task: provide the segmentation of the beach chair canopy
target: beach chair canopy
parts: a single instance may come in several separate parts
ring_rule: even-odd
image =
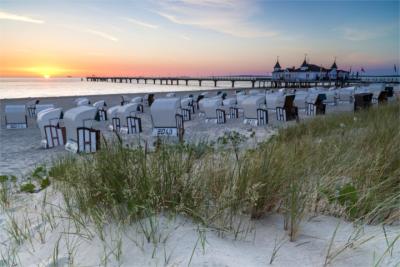
[[[75,98],[74,102],[76,106],[82,106],[89,105],[90,103],[89,99],[85,97],[81,97],[76,99]]]
[[[169,92],[171,93],[167,93],[166,96],[167,97],[171,97],[171,98],[176,96],[177,95],[173,92]]]
[[[181,101],[181,106],[184,108],[189,106],[192,105],[193,101],[193,98],[189,97],[185,97],[187,98],[182,98]]]
[[[286,97],[282,91],[278,91],[278,92],[266,94],[266,103],[267,109],[271,109],[274,110],[278,107],[283,107],[285,103]]]
[[[262,107],[265,103],[265,96],[263,95],[251,95],[249,96],[243,100],[241,106],[243,109],[244,113],[244,117],[247,119],[256,119],[257,117],[257,109]]]
[[[179,108],[181,107],[180,98],[176,98],[170,97],[172,98],[159,98],[154,101],[150,109],[153,126],[155,128],[176,128],[176,121],[175,116]]]
[[[241,107],[243,102],[248,96],[249,95],[247,95],[243,93],[244,94],[240,94],[236,96],[237,105],[240,107]]]
[[[54,104],[39,104],[41,105],[36,105],[36,114],[37,114],[42,111],[45,110],[49,109],[53,109],[55,108]]]
[[[223,100],[223,106],[225,106],[230,107],[236,105],[237,101],[236,98],[232,97],[231,98],[227,98]]]
[[[306,107],[306,103],[307,97],[310,95],[306,92],[302,91],[298,92],[296,92],[294,102],[295,106],[299,108],[300,109],[305,109]]]
[[[74,108],[73,108],[66,111],[63,118],[64,120],[64,126],[66,127],[66,131],[67,139],[70,140],[77,141],[77,127],[86,127],[90,128],[95,118],[97,112],[97,108],[89,106],[79,106]]]
[[[46,138],[44,127],[44,126],[49,125],[57,126],[61,117],[62,112],[62,108],[50,108],[40,111],[37,115],[37,123],[41,133],[42,138]]]
[[[104,100],[102,100],[95,102],[93,105],[93,107],[96,107],[98,109],[102,109],[107,106]]]
[[[6,124],[10,124],[9,125],[13,124],[17,125],[18,124],[24,124],[26,127],[26,112],[25,105],[6,105],[5,108],[5,112]]]
[[[140,103],[130,103],[123,106],[120,106],[116,113],[116,116],[120,119],[124,126],[126,123],[126,118],[130,116],[136,116]]]
[[[143,97],[138,96],[133,98],[132,98],[130,102],[131,103],[142,103],[143,101]]]
[[[107,114],[110,119],[117,117],[118,111],[119,113],[120,108],[124,107],[120,105],[118,105],[116,106],[111,107],[107,110]]]
[[[201,99],[202,108],[205,114],[205,117],[208,119],[213,119],[217,118],[216,112],[216,108],[217,109],[222,106],[222,97],[221,99],[218,95],[217,97],[210,98],[206,98],[202,100]]]

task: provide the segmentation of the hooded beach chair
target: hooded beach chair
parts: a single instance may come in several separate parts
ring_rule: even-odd
[[[307,96],[306,101],[307,106],[306,113],[309,116],[317,115],[321,115],[325,114],[326,108],[325,100],[326,98],[326,93],[318,90],[311,90]]]
[[[192,97],[191,97],[188,96],[181,99],[181,113],[185,121],[187,121],[191,120],[191,116],[195,113],[195,108],[193,104],[193,102],[194,102]]]
[[[93,128],[93,123],[95,119],[97,111],[97,108],[90,106],[79,106],[66,111],[63,118],[66,131],[66,139],[67,139],[65,147],[68,150],[77,153],[84,152],[88,153],[97,151],[100,147],[100,131]]]
[[[154,94],[147,94],[144,96],[144,100],[147,105],[147,106],[151,106],[154,100]]]
[[[214,96],[216,97],[202,99],[199,103],[204,114],[206,121],[206,122],[211,121],[215,122],[219,124],[222,124],[226,122],[226,112],[220,107],[222,107],[223,99],[219,96]]]
[[[137,114],[142,112],[143,107],[141,103],[129,103],[122,106],[120,106],[116,113],[117,118],[119,118],[120,124],[120,132],[129,134],[142,132],[142,127],[141,118],[137,116]]]
[[[129,103],[138,104],[138,111],[143,112],[144,108],[143,107],[143,97],[138,96],[133,98],[132,98]]]
[[[110,107],[107,111],[107,116],[110,123],[109,125],[109,129],[112,131],[114,131],[119,132],[121,128],[121,121],[119,115],[118,117],[119,110],[124,106],[118,105],[116,106]]]
[[[268,124],[268,113],[265,107],[265,96],[263,95],[249,95],[242,101],[241,106],[243,110],[244,122],[245,123],[246,123],[258,126],[259,125],[264,125]]]
[[[55,108],[54,104],[37,104],[36,107],[36,114],[37,114],[42,111],[48,109],[53,109]]]
[[[167,92],[166,97],[169,98],[172,97],[170,98],[176,97],[176,93],[172,92],[168,93]]]
[[[107,112],[106,108],[107,106],[105,101],[103,100],[102,100],[95,102],[93,105],[93,107],[97,108],[97,112],[96,119],[99,121],[103,121],[107,120]]]
[[[121,105],[123,105],[130,102],[131,100],[131,98],[129,96],[125,95],[121,95],[121,103],[120,101]]]
[[[39,104],[40,100],[34,99],[29,101],[25,104],[26,108],[26,112],[29,117],[35,117],[37,113],[36,109],[36,105]]]
[[[64,145],[65,141],[66,135],[65,127],[60,127],[59,123],[62,116],[62,108],[48,108],[37,113],[37,123],[40,130],[42,139],[41,144],[43,148],[51,148],[57,146]]]
[[[294,104],[295,95],[291,94],[292,95],[287,95],[282,92],[284,91],[278,91],[278,92],[266,94],[266,103],[267,109],[276,112],[276,119],[279,121],[287,121],[295,119],[299,118],[298,117],[298,109]]]
[[[26,109],[25,105],[6,105],[5,108],[5,119],[6,129],[18,129],[27,128],[28,126],[27,120]]]
[[[180,139],[183,138],[184,130],[184,120],[182,114],[180,114],[181,103],[180,98],[169,97],[171,98],[157,98],[150,107],[151,117],[153,128],[152,132],[153,136],[178,136]]]

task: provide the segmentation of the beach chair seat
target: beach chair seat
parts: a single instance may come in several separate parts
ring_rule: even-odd
[[[79,106],[66,111],[63,118],[66,131],[66,142],[65,146],[66,150],[76,153],[92,153],[97,151],[100,147],[100,130],[93,128],[93,123],[95,119],[97,111],[97,108],[90,106],[83,105],[85,106]]]
[[[244,123],[246,123],[251,124],[256,126],[265,124],[265,118],[268,122],[268,115],[262,114],[261,113],[263,112],[258,110],[262,110],[266,111],[265,107],[266,99],[264,95],[250,95],[244,99],[241,105],[242,109],[243,109]]]
[[[5,119],[6,129],[20,129],[27,128],[28,126],[26,111],[25,105],[6,105],[5,108]]]
[[[326,94],[321,92],[316,91],[309,94],[306,99],[307,108],[306,112],[308,116],[321,115],[325,114],[326,108],[325,100],[326,98]]]
[[[60,127],[59,123],[62,116],[62,108],[49,108],[39,112],[37,115],[37,125],[40,130],[42,139],[41,142],[42,147],[47,149],[65,144],[66,134],[65,127]]]
[[[166,137],[175,136],[182,140],[184,132],[184,120],[183,115],[179,113],[181,108],[181,102],[180,98],[171,97],[169,98],[157,98],[153,103],[150,108],[151,117],[152,121],[153,128],[152,135],[159,137]]]
[[[203,112],[204,110],[204,114],[206,121],[206,122],[211,121],[213,121],[219,123],[225,123],[225,119],[222,119],[222,116],[225,116],[225,112],[222,108],[221,110],[222,102],[222,98],[218,96],[210,98],[203,98],[201,102]]]
[[[354,96],[354,111],[356,111],[369,108],[372,104],[373,93],[365,92],[363,93],[356,93]]]

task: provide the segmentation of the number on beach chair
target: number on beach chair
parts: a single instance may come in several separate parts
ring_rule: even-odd
[[[258,110],[257,108],[257,124],[260,125],[267,125],[268,123],[268,111],[264,109],[259,108]]]
[[[222,124],[226,123],[226,115],[225,110],[220,109],[216,109],[217,123],[218,124]]]
[[[141,118],[135,117],[127,117],[128,134],[135,133],[141,133],[142,131],[142,129]]]

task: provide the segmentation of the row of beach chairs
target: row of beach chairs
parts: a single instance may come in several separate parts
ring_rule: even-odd
[[[63,109],[50,104],[40,105],[39,101],[33,100],[23,105],[5,105],[6,128],[24,128],[28,127],[27,117],[37,117],[37,123],[41,132],[43,147],[48,148],[64,145],[66,149],[75,152],[94,152],[99,148],[100,130],[93,128],[93,121],[106,121],[110,130],[125,134],[142,133],[142,115],[145,106],[149,106],[151,118],[153,136],[176,136],[183,139],[185,122],[190,121],[195,113],[204,118],[205,122],[211,122],[223,124],[229,119],[243,118],[243,122],[257,126],[269,124],[269,114],[274,114],[277,121],[283,121],[298,120],[299,110],[305,112],[308,117],[325,113],[326,105],[338,105],[342,103],[354,103],[354,110],[367,107],[374,103],[384,103],[388,97],[393,96],[393,87],[387,87],[376,85],[365,87],[329,88],[312,88],[306,91],[291,91],[284,89],[273,91],[262,91],[254,89],[247,92],[239,91],[229,97],[223,92],[214,93],[204,92],[197,95],[190,94],[179,98],[173,93],[167,93],[165,97],[155,98],[153,94],[131,98],[122,95],[120,104],[109,108],[103,99],[92,104],[88,98],[81,97],[74,100],[75,107],[63,113]]]

